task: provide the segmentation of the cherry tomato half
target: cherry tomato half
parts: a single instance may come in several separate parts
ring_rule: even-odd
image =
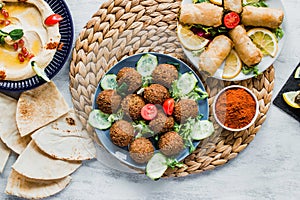
[[[50,26],[54,25],[63,20],[63,17],[61,15],[57,14],[53,14],[49,16],[45,19],[45,24],[49,26]]]
[[[141,113],[142,117],[146,120],[151,120],[155,118],[157,114],[157,109],[155,105],[153,104],[147,104],[141,109]]]
[[[170,98],[166,100],[165,101],[163,104],[163,108],[164,112],[168,115],[172,115],[174,108],[175,102],[173,98]]]
[[[227,14],[224,17],[224,24],[227,28],[232,29],[236,27],[240,22],[240,18],[238,14],[234,12],[231,12]]]

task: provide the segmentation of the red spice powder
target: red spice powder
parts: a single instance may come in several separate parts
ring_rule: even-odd
[[[6,78],[6,74],[5,71],[0,70],[0,80],[4,80]]]
[[[49,42],[48,44],[47,42],[46,49],[56,49],[58,47],[59,43],[57,42]]]
[[[225,126],[230,128],[237,129],[242,128],[248,125],[252,120],[255,114],[256,110],[256,103],[254,99],[245,89],[241,88],[231,88],[222,93],[218,98],[216,102],[215,109],[216,115],[220,122],[225,125]]]

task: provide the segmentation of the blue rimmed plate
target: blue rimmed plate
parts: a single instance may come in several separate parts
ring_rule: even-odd
[[[109,130],[103,130],[95,129],[97,135],[102,144],[111,154],[122,162],[130,166],[141,170],[145,170],[146,164],[139,164],[132,160],[129,154],[129,151],[127,147],[123,148],[117,146],[113,144],[110,138]],[[150,53],[158,57],[158,64],[169,63],[167,62],[176,63],[180,63],[179,71],[180,73],[191,72],[194,74],[198,81],[198,86],[204,91],[206,91],[200,79],[196,73],[188,66],[182,61],[168,55],[157,53]],[[106,74],[116,74],[124,67],[134,67],[135,69],[137,61],[145,54],[141,53],[142,54],[137,54],[126,58],[122,60],[112,67]],[[209,107],[208,100],[206,99],[204,100],[198,101],[198,107],[199,113],[203,114],[203,118],[204,120],[208,119],[209,115]],[[93,109],[98,109],[96,101],[97,97],[102,90],[99,82],[95,95],[93,102]],[[185,148],[176,158],[178,160],[182,160],[189,155],[189,148]],[[194,141],[193,143],[195,147],[199,145],[200,141]],[[155,150],[158,151],[160,150]]]
[[[45,0],[50,6],[54,13],[60,14],[64,19],[60,22],[59,29],[61,36],[60,42],[64,44],[62,50],[57,51],[54,56],[54,57],[50,63],[45,69],[47,76],[51,79],[61,70],[65,63],[71,51],[74,35],[74,31],[72,17],[67,5],[64,0]],[[10,81],[6,80],[0,81],[0,89],[4,90],[13,91],[21,91],[31,89],[41,85],[46,82],[37,76],[32,77],[27,79],[16,81]]]

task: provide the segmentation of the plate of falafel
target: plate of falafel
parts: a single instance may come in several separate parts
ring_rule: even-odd
[[[207,98],[208,96],[201,81],[195,72],[183,62],[175,58],[168,55],[156,53],[141,53],[126,58],[122,60],[115,65],[104,75],[96,89],[92,112],[90,113],[88,123],[95,128],[96,133],[103,146],[114,156],[122,162],[137,169],[146,170],[147,164],[154,154],[158,153],[173,163],[178,163],[195,150],[200,141],[213,133],[213,128],[212,123],[208,121],[209,107]]]

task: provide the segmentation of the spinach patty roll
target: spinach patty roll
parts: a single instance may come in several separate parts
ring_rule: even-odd
[[[200,56],[199,66],[200,70],[205,71],[208,75],[212,76],[217,70],[228,55],[232,49],[233,43],[229,38],[223,35],[222,35],[215,37],[208,47]]]
[[[230,37],[232,40],[234,44],[235,49],[240,58],[247,66],[251,66],[256,64],[260,62],[263,56],[261,51],[256,46],[248,36],[244,27],[240,25],[239,25],[233,29],[229,32]]]
[[[242,2],[242,0],[224,0],[224,8],[227,10],[233,11],[237,13],[241,13],[243,9]]]
[[[271,28],[278,28],[282,23],[284,15],[283,11],[279,9],[268,8],[262,7],[246,6],[243,8],[242,17],[242,23],[246,26],[259,26]]]
[[[179,18],[180,22],[187,24],[201,24],[201,25],[217,27],[221,25],[222,25],[223,8],[220,7],[212,4],[204,2],[205,3],[193,4],[187,4],[182,6],[181,9],[180,17]]]

